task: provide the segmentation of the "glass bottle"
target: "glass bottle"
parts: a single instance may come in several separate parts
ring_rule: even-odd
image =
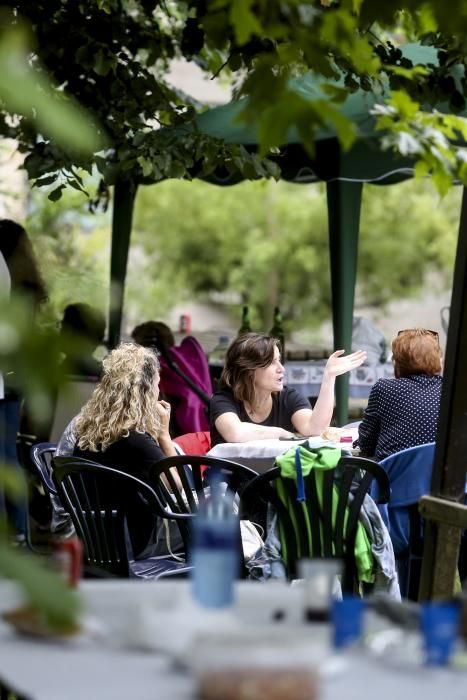
[[[273,325],[270,331],[269,335],[275,338],[279,341],[279,347],[281,355],[282,360],[285,361],[285,332],[284,334],[282,315],[278,306],[277,305],[274,309]]]
[[[240,328],[238,332],[238,336],[252,331],[250,318],[249,307],[245,305],[242,311],[242,320]]]
[[[209,354],[209,364],[215,366],[224,366],[225,358],[226,353],[229,346],[229,336],[225,335],[218,336],[218,341],[216,345],[213,350]]]

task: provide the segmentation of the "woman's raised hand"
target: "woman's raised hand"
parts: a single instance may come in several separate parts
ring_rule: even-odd
[[[325,373],[329,376],[334,377],[341,375],[358,367],[364,362],[367,356],[366,352],[361,350],[352,353],[344,357],[341,356],[345,353],[345,350],[336,350],[328,359],[325,368]]]
[[[163,400],[159,400],[157,404],[157,408],[159,416],[161,427],[160,426],[159,436],[165,434],[169,433],[169,425],[171,412],[171,407],[168,402]]]

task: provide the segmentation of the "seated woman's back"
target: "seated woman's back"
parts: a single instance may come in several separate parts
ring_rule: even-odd
[[[422,329],[409,329],[399,333],[392,344],[395,379],[379,379],[371,390],[367,408],[359,428],[358,444],[363,456],[371,456],[378,460],[407,448],[435,441],[436,437],[442,382],[441,372],[442,368],[441,352],[437,333]]]
[[[164,457],[176,454],[168,430],[170,407],[165,401],[159,401],[159,363],[155,351],[130,343],[120,345],[103,360],[103,375],[94,392],[79,414],[74,424],[75,443],[73,455],[125,471],[145,481],[152,465]],[[130,505],[128,518],[134,553],[137,557],[154,535],[155,516],[144,508],[144,504],[140,500]]]

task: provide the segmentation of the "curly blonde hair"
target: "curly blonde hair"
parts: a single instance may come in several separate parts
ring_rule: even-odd
[[[82,409],[76,421],[75,432],[79,449],[96,452],[102,451],[121,438],[128,436],[130,430],[149,433],[156,441],[160,427],[160,421],[157,406],[159,394],[159,376],[160,366],[156,354],[151,350],[132,343],[124,343],[112,351],[103,361],[103,375],[91,397]]]

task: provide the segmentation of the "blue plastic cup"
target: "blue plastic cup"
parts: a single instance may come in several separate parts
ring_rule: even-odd
[[[431,666],[442,666],[448,664],[454,648],[459,626],[459,606],[453,603],[434,603],[423,604],[421,612],[421,628],[424,640],[425,652],[425,664]]]
[[[340,600],[334,600],[332,606],[331,613],[331,617],[333,632],[333,647],[340,649],[350,645],[358,643],[361,639],[363,627],[363,613],[365,606],[365,602],[360,598],[347,596]]]

